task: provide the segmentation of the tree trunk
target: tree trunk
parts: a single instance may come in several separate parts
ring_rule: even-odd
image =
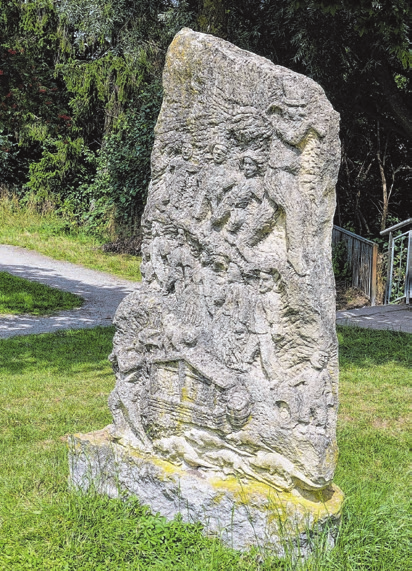
[[[389,196],[387,182],[384,168],[386,159],[386,147],[382,157],[380,142],[379,126],[378,122],[377,129],[377,141],[378,139],[377,155],[376,153],[380,173],[382,184],[382,193],[383,203],[381,221],[381,225],[380,230],[382,231],[386,229],[386,224],[388,215],[389,203]]]

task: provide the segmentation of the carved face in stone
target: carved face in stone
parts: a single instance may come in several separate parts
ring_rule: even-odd
[[[328,358],[328,354],[324,351],[316,351],[312,356],[310,360],[311,363],[314,368],[320,370],[327,366]]]
[[[243,170],[246,178],[251,178],[257,175],[258,173],[258,166],[255,160],[250,157],[246,156],[243,160]]]
[[[245,325],[241,323],[237,323],[234,329],[234,338],[237,343],[243,343],[247,341],[248,337],[248,331]]]
[[[296,104],[292,105],[288,105],[286,114],[288,119],[289,119],[293,121],[301,121],[305,116],[306,115],[305,104]]]
[[[306,116],[306,106],[308,102],[308,98],[304,87],[298,83],[292,78],[285,78],[283,82],[283,92],[284,90],[286,108],[285,117],[292,121],[300,121]]]
[[[190,160],[193,154],[193,149],[190,143],[184,143],[182,146],[181,150],[181,154],[184,160]]]
[[[226,160],[228,152],[228,148],[223,144],[218,143],[220,144],[215,144],[213,148],[213,159],[216,165],[217,164],[222,164]]]
[[[259,292],[263,294],[273,290],[278,291],[279,275],[273,275],[270,273],[264,272],[260,272],[259,277]]]
[[[185,235],[184,230],[180,229],[178,231],[177,237],[177,241],[179,245],[179,246],[183,246],[185,243]]]

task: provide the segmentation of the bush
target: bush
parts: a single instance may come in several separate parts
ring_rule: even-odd
[[[341,241],[334,245],[333,244],[332,255],[332,264],[336,282],[337,281],[350,281],[352,278],[352,271],[349,265],[348,260],[348,256],[347,245],[345,241]]]
[[[118,121],[117,126],[107,137],[97,160],[97,171],[96,176],[92,184],[83,190],[88,197],[91,205],[90,209],[83,218],[88,227],[97,229],[108,222],[109,218],[114,215],[119,226],[130,233],[139,223],[146,199],[148,187],[150,180],[150,160],[154,137],[154,128],[160,108],[162,99],[161,83],[156,81],[145,87],[134,108],[132,101],[128,109]]]

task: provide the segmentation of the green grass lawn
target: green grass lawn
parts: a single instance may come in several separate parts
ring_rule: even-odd
[[[107,272],[131,280],[140,280],[140,259],[134,256],[119,254],[105,253],[101,248],[104,240],[78,229],[69,227],[67,222],[52,212],[45,214],[36,213],[33,209],[21,207],[16,199],[2,197],[0,201],[0,244],[6,244],[24,247],[37,251],[52,258],[82,265],[89,268]]]
[[[5,272],[0,272],[0,314],[21,314],[46,315],[56,311],[73,309],[81,306],[83,302],[82,298],[74,294],[56,289],[40,283],[27,280],[10,274]]]
[[[412,335],[340,327],[339,334],[341,362],[340,409],[338,431],[340,458],[335,481],[347,494],[338,546],[328,553],[319,553],[303,565],[266,558],[262,560],[257,552],[242,555],[222,547],[218,541],[203,537],[198,526],[189,526],[177,521],[168,524],[161,518],[152,516],[134,501],[120,501],[69,492],[67,485],[68,469],[66,435],[75,432],[86,432],[104,427],[111,421],[106,399],[115,382],[107,358],[111,348],[113,328],[98,329],[19,337],[0,341],[0,570],[94,571],[153,570],[188,571],[305,570],[316,571],[406,571],[411,568],[407,519],[410,476],[408,472],[408,416],[412,375]]]

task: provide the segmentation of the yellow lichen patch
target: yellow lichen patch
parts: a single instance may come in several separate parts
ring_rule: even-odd
[[[156,456],[142,452],[130,446],[125,446],[119,443],[115,443],[107,431],[104,429],[102,430],[87,434],[77,434],[73,435],[75,447],[80,450],[81,446],[81,442],[87,442],[94,446],[96,445],[117,446],[122,450],[122,455],[139,460],[143,462],[149,462],[160,469],[159,478],[164,479],[175,475],[181,477],[185,476],[187,474],[185,470],[171,463]]]
[[[165,460],[161,459],[157,457],[150,457],[150,461],[164,472],[164,479],[168,479],[172,476],[177,476],[182,477],[187,473],[183,469]]]
[[[275,526],[287,524],[296,525],[303,530],[310,522],[315,523],[329,516],[335,516],[339,514],[342,506],[344,497],[342,492],[336,485],[332,484],[323,490],[315,491],[296,489],[289,491],[277,491],[272,487],[263,483],[251,480],[243,482],[233,476],[223,477],[209,476],[205,473],[198,473],[194,470],[187,470],[157,456],[145,453],[128,446],[115,442],[105,429],[88,434],[75,434],[71,440],[77,454],[82,451],[83,446],[98,447],[111,447],[128,461],[132,459],[137,460],[139,464],[147,463],[157,468],[156,478],[160,481],[177,481],[198,476],[205,486],[209,486],[213,491],[213,502],[218,505],[225,499],[230,501],[234,507],[240,507],[264,513],[268,524]]]
[[[268,485],[258,482],[254,482],[242,483],[234,477],[229,477],[226,479],[208,479],[208,482],[217,490],[231,494],[235,502],[243,505],[252,504],[256,507],[257,504],[261,504],[263,509],[275,510],[274,516],[281,513],[286,516],[288,511],[288,506],[294,506],[293,513],[298,508],[303,514],[310,513],[317,519],[329,515],[337,515],[340,511],[343,500],[343,494],[341,490],[333,484],[326,489],[321,491],[296,493],[290,492],[278,492]]]

